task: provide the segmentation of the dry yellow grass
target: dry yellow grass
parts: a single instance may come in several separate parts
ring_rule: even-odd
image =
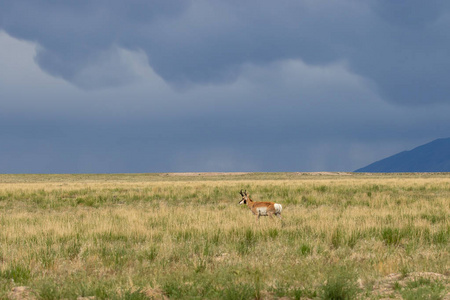
[[[93,296],[110,299],[118,298],[141,299],[146,297],[146,291],[160,291],[161,295],[172,298],[233,298],[241,294],[243,298],[268,297],[325,297],[327,277],[337,270],[351,274],[351,279],[361,284],[356,293],[361,297],[377,297],[372,291],[377,282],[392,273],[433,272],[441,275],[439,282],[428,285],[430,295],[443,295],[448,292],[450,225],[450,177],[445,174],[409,175],[364,175],[320,176],[284,174],[193,175],[175,176],[141,174],[137,175],[80,175],[75,178],[65,175],[0,175],[1,242],[0,255],[0,296],[6,297],[15,286],[27,285],[40,298],[75,298],[79,296]],[[248,208],[238,205],[240,188],[247,189],[256,201],[275,200],[283,205],[283,221],[263,217],[258,224]]]

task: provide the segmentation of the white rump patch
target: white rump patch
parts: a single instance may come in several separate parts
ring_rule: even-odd
[[[275,203],[274,206],[275,210],[275,214],[281,214],[282,209],[282,205],[277,203]]]

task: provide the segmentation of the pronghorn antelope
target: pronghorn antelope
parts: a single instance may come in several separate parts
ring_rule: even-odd
[[[246,190],[244,193],[241,189],[240,193],[242,197],[242,198],[239,203],[240,204],[246,204],[252,212],[253,214],[257,216],[257,220],[258,220],[260,216],[268,216],[272,217],[274,215],[278,216],[281,220],[281,214],[282,208],[281,204],[276,203],[272,202],[255,202],[251,200],[249,195]]]

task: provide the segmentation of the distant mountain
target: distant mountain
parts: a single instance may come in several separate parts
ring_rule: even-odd
[[[408,151],[404,151],[371,164],[355,171],[356,172],[392,173],[397,172],[450,172],[450,138],[446,138],[444,139],[438,139]]]

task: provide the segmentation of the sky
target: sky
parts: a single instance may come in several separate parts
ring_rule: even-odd
[[[450,2],[443,0],[345,0],[337,1],[315,0],[191,0],[89,0],[67,1],[41,0],[0,0],[0,173],[142,173],[165,172],[273,172],[352,171],[386,157],[440,138],[450,137]]]

